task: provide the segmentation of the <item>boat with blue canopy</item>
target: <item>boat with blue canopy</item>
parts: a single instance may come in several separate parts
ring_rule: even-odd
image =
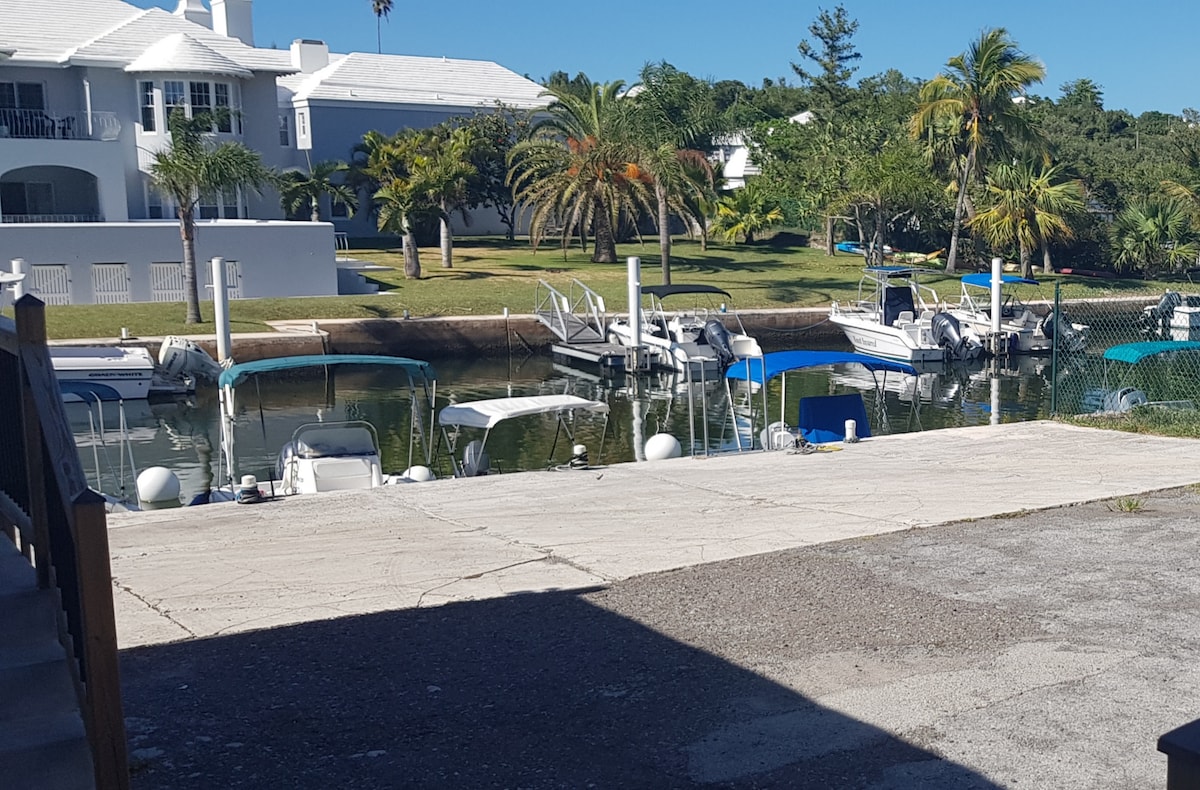
[[[398,369],[406,375],[410,407],[410,428],[408,442],[408,468],[400,474],[385,474],[382,468],[380,447],[375,427],[365,420],[322,421],[318,412],[318,421],[300,425],[281,450],[274,471],[268,470],[270,495],[372,488],[383,484],[433,479],[429,470],[433,441],[431,416],[436,395],[436,376],[430,363],[409,358],[383,355],[335,355],[302,355],[259,360],[235,364],[222,371],[218,379],[220,398],[223,478],[231,491],[244,501],[260,496],[257,477],[241,477],[235,446],[235,428],[238,416],[237,388],[263,376],[290,371],[324,371],[345,366],[370,366]],[[263,419],[261,401],[257,414]]]
[[[869,372],[875,382],[875,413],[878,427],[884,431],[890,430],[882,400],[887,374],[917,377],[919,371],[908,363],[852,352],[813,350],[792,350],[767,353],[760,358],[738,361],[726,371],[725,378],[732,415],[737,409],[738,397],[737,387],[741,389],[743,413],[749,408],[750,446],[743,448],[741,433],[735,430],[738,440],[737,450],[752,449],[756,414],[762,414],[764,422],[769,413],[768,384],[779,378],[779,419],[765,426],[758,436],[760,449],[783,449],[805,444],[818,444],[836,441],[853,441],[871,435],[871,426],[861,392],[800,398],[797,425],[793,428],[787,421],[787,374],[815,368],[857,366]]]
[[[1013,274],[1002,274],[1000,278],[1001,298],[1001,314],[999,328],[1002,337],[994,352],[999,353],[1045,354],[1052,352],[1057,341],[1060,351],[1071,353],[1080,352],[1087,346],[1089,326],[1072,322],[1063,310],[1056,315],[1052,309],[1042,308],[1044,315],[1018,298],[1014,290],[1020,286],[1038,286],[1038,280]],[[948,312],[966,329],[981,337],[986,337],[993,333],[992,308],[992,275],[988,273],[969,273],[960,279],[960,300],[957,306],[948,306]]]

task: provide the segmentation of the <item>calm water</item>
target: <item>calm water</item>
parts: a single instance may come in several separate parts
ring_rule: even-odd
[[[437,374],[437,409],[449,402],[516,395],[571,393],[608,402],[612,410],[606,431],[603,419],[590,415],[575,422],[575,441],[587,444],[593,464],[633,461],[640,439],[661,431],[672,433],[687,449],[693,435],[695,453],[735,448],[735,430],[749,434],[746,408],[731,408],[723,385],[691,388],[668,379],[607,381],[539,355],[521,360],[445,360],[433,363]],[[1050,359],[1023,359],[1004,369],[950,367],[923,374],[918,380],[889,373],[882,404],[876,404],[869,372],[819,370],[788,375],[784,414],[794,423],[800,397],[863,391],[874,434],[1037,419],[1050,412]],[[378,428],[385,472],[398,472],[409,465],[411,405],[404,375],[395,369],[342,368],[300,377],[263,378],[260,384],[248,383],[238,389],[237,453],[241,472],[256,474],[264,482],[280,448],[300,424],[318,420],[365,419]],[[219,417],[215,386],[182,401],[129,402],[124,405],[129,447],[121,449],[118,408],[110,403],[102,414],[82,404],[67,404],[83,463],[93,483],[110,495],[133,490],[131,470],[163,465],[178,473],[187,499],[218,481]],[[569,459],[572,441],[557,433],[553,416],[509,420],[495,429],[487,445],[493,466],[505,471],[540,469]],[[438,476],[450,474],[442,436],[435,432]],[[769,394],[771,421],[779,419],[779,385],[776,379]],[[419,454],[412,463],[425,463]]]

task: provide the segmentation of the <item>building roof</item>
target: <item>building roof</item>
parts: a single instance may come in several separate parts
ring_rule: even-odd
[[[498,102],[518,109],[531,109],[547,106],[548,99],[541,97],[544,87],[493,62],[456,59],[362,53],[353,53],[343,56],[333,55],[329,65],[311,74],[294,74],[279,80],[281,88],[292,93],[295,101],[341,101],[362,103],[440,105],[455,107],[491,106]]]
[[[170,71],[208,73],[245,78],[252,76],[252,72],[246,69],[185,33],[174,33],[152,45],[133,62],[124,67],[126,72],[166,72]]]
[[[158,70],[187,72],[189,63],[225,63],[223,70],[203,69],[208,73],[234,74],[247,77],[253,72],[288,73],[294,71],[288,52],[250,47],[237,39],[221,35],[203,26],[158,8],[139,9],[121,0],[55,0],[51,3],[26,0],[0,0],[0,48],[14,50],[9,63],[25,62],[70,65],[91,65],[125,67],[137,62],[154,49]],[[177,50],[183,59],[176,63],[166,60],[173,47],[161,42],[173,36],[184,36],[214,54],[198,59],[196,47],[189,44]],[[47,24],[47,15],[53,13],[54,24]]]

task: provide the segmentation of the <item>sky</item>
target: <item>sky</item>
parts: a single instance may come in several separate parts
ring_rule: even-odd
[[[382,46],[385,53],[490,60],[539,82],[554,71],[585,72],[594,82],[635,81],[644,63],[665,61],[697,77],[715,80],[733,79],[758,87],[764,78],[796,80],[790,64],[798,60],[797,43],[811,36],[808,30],[822,8],[833,10],[837,3],[688,0],[608,0],[604,3],[564,3],[559,0],[458,0],[430,3],[395,0],[393,13],[382,24]],[[1151,0],[1147,6],[1065,0],[1007,0],[1003,3],[934,0],[900,3],[893,0],[846,0],[842,6],[859,27],[852,41],[862,56],[854,79],[894,69],[913,79],[929,79],[985,29],[1004,27],[1022,51],[1045,64],[1047,79],[1030,92],[1057,99],[1062,85],[1086,77],[1101,87],[1106,109],[1123,109],[1138,115],[1150,109],[1174,114],[1200,106],[1200,49],[1173,32],[1200,29],[1200,3]],[[377,51],[376,22],[371,0],[253,0],[256,45],[285,48],[296,38],[324,39],[334,52]],[[178,0],[131,0],[134,6],[174,9]]]

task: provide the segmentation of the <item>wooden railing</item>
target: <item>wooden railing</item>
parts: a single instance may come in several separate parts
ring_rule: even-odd
[[[15,321],[0,316],[0,529],[35,567],[39,588],[58,590],[61,607],[58,635],[68,656],[93,757],[96,787],[106,790],[125,790],[129,785],[127,748],[120,689],[113,596],[104,498],[89,489],[69,426],[46,344],[44,303],[28,294],[15,303]]]

